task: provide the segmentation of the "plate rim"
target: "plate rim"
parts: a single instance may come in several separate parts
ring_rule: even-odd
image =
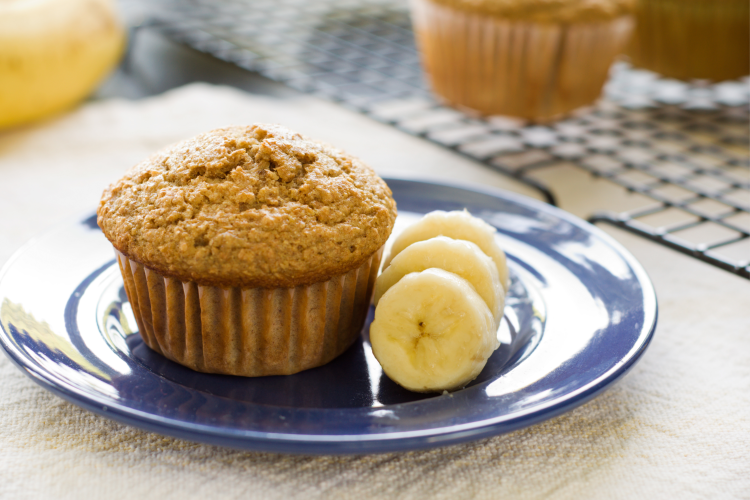
[[[566,393],[562,400],[556,399],[526,410],[463,424],[428,429],[370,434],[326,435],[275,433],[243,429],[231,429],[167,418],[122,405],[105,406],[97,403],[88,396],[54,381],[48,372],[23,363],[24,357],[8,340],[8,333],[0,324],[0,346],[13,363],[36,383],[61,398],[94,413],[140,429],[191,441],[246,450],[312,455],[382,453],[417,450],[457,444],[502,434],[537,424],[578,407],[600,394],[629,372],[646,350],[654,336],[658,320],[658,302],[653,284],[640,262],[618,241],[594,225],[560,208],[520,194],[496,188],[463,182],[449,182],[408,176],[383,176],[385,182],[401,182],[467,191],[505,200],[552,215],[584,230],[600,239],[613,249],[631,268],[643,292],[644,321],[633,347],[607,371],[576,390]],[[39,233],[16,250],[0,270],[0,284],[19,257],[40,238],[55,231],[48,229]],[[84,215],[67,219],[79,224],[91,216],[91,210]]]

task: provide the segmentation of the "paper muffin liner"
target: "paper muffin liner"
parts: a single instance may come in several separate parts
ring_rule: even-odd
[[[660,73],[665,76],[684,80],[695,79],[707,79],[718,81],[737,78],[750,73],[750,2],[744,0],[640,0],[636,14],[637,23],[633,39],[627,51],[634,65]]]
[[[143,340],[151,349],[180,364],[201,372],[249,376],[292,374],[328,363],[348,348],[359,335],[367,314],[382,253],[382,247],[358,268],[323,282],[292,288],[224,288],[200,285],[163,276],[115,250],[127,294]]]
[[[633,17],[624,16],[608,21],[588,23],[557,24],[518,21],[464,11],[425,0],[412,0],[412,18],[424,68],[434,91],[452,105],[469,109],[484,115],[508,115],[540,122],[549,121],[595,101],[599,97],[614,58],[623,51],[633,28]]]

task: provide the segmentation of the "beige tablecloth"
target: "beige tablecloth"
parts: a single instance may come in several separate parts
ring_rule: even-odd
[[[0,355],[0,498],[181,498],[556,498],[750,498],[750,282],[628,234],[604,227],[640,260],[653,279],[661,303],[658,332],[644,357],[622,381],[591,402],[560,417],[517,432],[467,444],[425,451],[382,455],[309,457],[243,452],[169,438],[121,425],[73,406],[43,390]],[[0,264],[31,236],[96,206],[101,190],[128,167],[163,145],[219,125],[260,121],[276,121],[355,153],[383,173],[476,182],[532,194],[527,188],[439,148],[331,104],[308,98],[280,100],[250,96],[229,88],[192,85],[142,102],[114,101],[91,103],[68,115],[28,128],[0,134]],[[564,207],[582,216],[603,205],[624,207],[641,202],[564,164],[539,174],[556,188]]]

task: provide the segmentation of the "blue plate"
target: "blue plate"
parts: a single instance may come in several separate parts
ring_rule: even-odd
[[[54,393],[90,411],[147,430],[200,442],[245,449],[313,454],[403,451],[452,444],[499,434],[534,424],[576,407],[601,392],[629,370],[647,347],[656,326],[657,304],[652,285],[638,262],[607,234],[561,210],[512,193],[398,179],[388,179],[399,208],[397,229],[428,211],[466,208],[498,229],[498,241],[507,252],[511,278],[504,320],[498,334],[502,343],[478,378],[469,387],[451,394],[429,395],[410,393],[387,379],[369,348],[367,322],[359,342],[328,365],[291,376],[248,378],[202,374],[182,367],[149,350],[140,340],[111,247],[96,225],[94,215],[38,237],[17,252],[0,273],[0,341],[8,356],[32,379]]]

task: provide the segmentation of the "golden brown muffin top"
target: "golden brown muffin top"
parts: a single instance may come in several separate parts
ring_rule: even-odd
[[[604,21],[632,13],[635,6],[635,0],[431,0],[436,3],[467,11],[515,20],[546,23],[589,22]]]
[[[125,176],[104,191],[98,210],[98,223],[105,235],[120,252],[166,276],[205,285],[273,288],[298,286],[327,280],[359,266],[384,244],[392,229],[396,215],[396,205],[385,182],[360,160],[324,144],[310,140],[279,125],[256,124],[213,130],[169,147],[132,168]]]

